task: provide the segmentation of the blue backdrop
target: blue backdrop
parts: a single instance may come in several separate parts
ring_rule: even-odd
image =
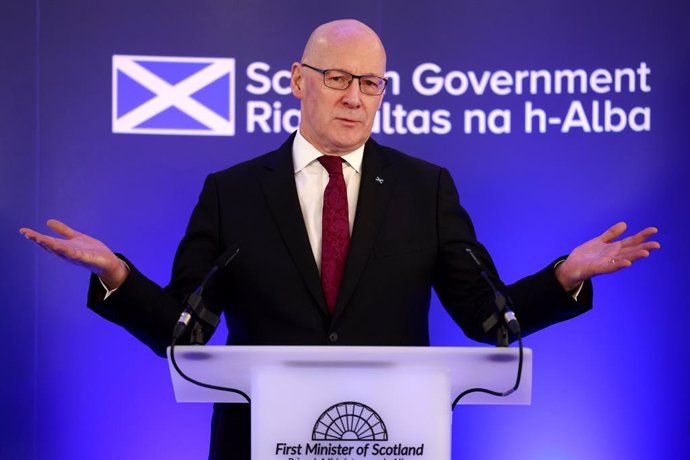
[[[86,273],[36,249],[16,233],[20,226],[42,227],[47,218],[56,217],[124,252],[152,279],[165,285],[176,246],[206,175],[276,147],[296,123],[284,73],[298,59],[310,31],[322,21],[353,16],[376,28],[387,47],[391,80],[375,139],[450,169],[482,241],[489,248],[506,283],[523,277],[622,219],[634,229],[658,225],[663,250],[619,275],[595,280],[595,310],[527,338],[526,345],[534,349],[534,395],[531,407],[458,407],[453,418],[453,458],[494,459],[509,454],[521,459],[690,459],[690,351],[686,337],[690,314],[684,289],[690,224],[686,205],[690,108],[690,5],[679,0],[582,0],[578,2],[473,0],[414,3],[352,0],[339,6],[320,1],[137,1],[65,0],[58,2],[9,0],[0,9],[0,112],[2,271],[4,355],[0,361],[0,459],[205,458],[209,431],[210,406],[175,403],[166,364],[124,331],[85,310]],[[115,133],[121,116],[154,95],[125,73],[114,71],[114,56],[209,57],[233,59],[223,84],[198,97],[225,119],[225,135],[208,135],[209,128],[184,112],[171,110],[139,126],[198,130],[197,135]],[[470,345],[435,300],[431,310],[434,345]],[[195,71],[148,63],[141,64],[173,85]],[[225,332],[218,330],[213,342],[222,343]],[[508,427],[498,437],[496,424]]]

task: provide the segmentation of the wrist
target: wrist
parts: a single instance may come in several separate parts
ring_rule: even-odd
[[[113,269],[104,272],[98,275],[104,285],[110,290],[114,290],[120,287],[128,277],[129,273],[129,268],[125,262],[118,258],[117,257],[113,264]]]
[[[571,270],[569,270],[568,259],[561,261],[555,266],[555,276],[558,281],[566,292],[570,292],[575,290],[579,288],[583,281],[578,277],[571,273]]]

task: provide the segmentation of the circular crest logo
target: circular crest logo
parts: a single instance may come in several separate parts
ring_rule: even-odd
[[[349,401],[335,404],[322,413],[316,422],[312,434],[312,440],[365,441],[388,441],[388,436],[386,427],[380,416],[371,408],[363,404]]]

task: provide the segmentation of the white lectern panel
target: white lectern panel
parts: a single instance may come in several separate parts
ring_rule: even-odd
[[[394,460],[448,460],[451,452],[451,405],[453,398],[466,389],[479,387],[503,392],[513,386],[518,366],[518,350],[506,348],[372,347],[226,347],[183,346],[175,348],[178,364],[187,375],[204,383],[234,388],[247,393],[252,399],[252,460]],[[184,402],[245,402],[239,395],[197,386],[181,378],[171,364],[170,368],[177,401]],[[522,383],[518,390],[506,399],[474,392],[460,402],[467,404],[530,404],[532,351],[525,349]]]

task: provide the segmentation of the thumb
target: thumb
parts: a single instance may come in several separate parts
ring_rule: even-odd
[[[51,219],[47,221],[46,225],[55,232],[64,237],[69,239],[74,237],[80,234],[64,223],[55,219]]]

